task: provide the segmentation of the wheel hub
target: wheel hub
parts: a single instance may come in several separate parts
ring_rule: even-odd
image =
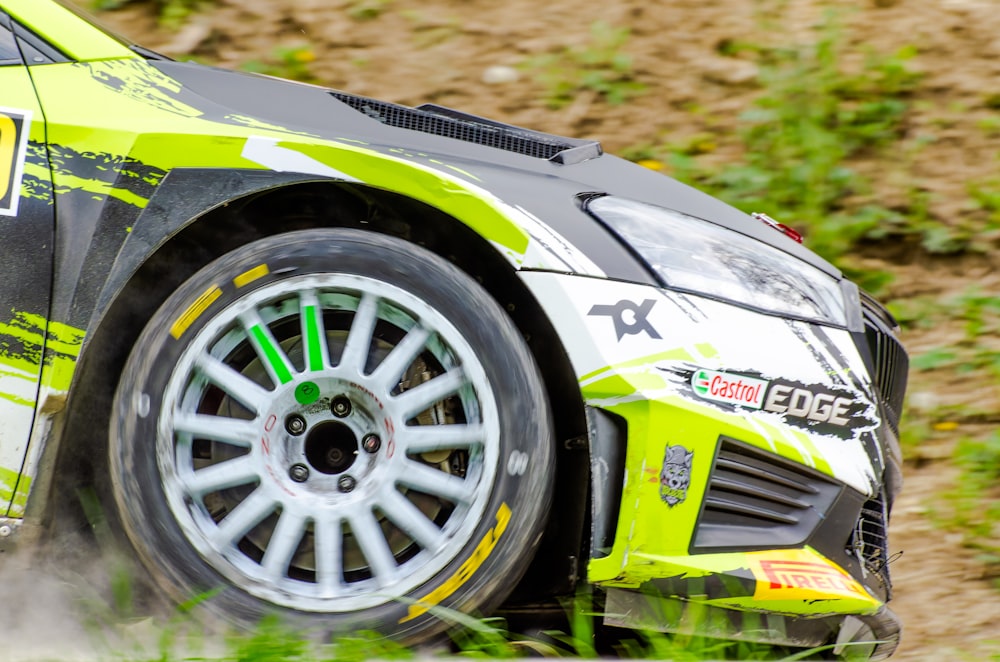
[[[271,403],[273,413],[265,418],[260,434],[268,442],[262,459],[268,466],[267,474],[270,482],[277,483],[279,488],[304,498],[321,495],[325,499],[315,507],[333,507],[338,503],[336,494],[345,493],[336,479],[349,471],[354,482],[368,493],[382,489],[386,480],[386,456],[363,448],[361,440],[386,434],[387,417],[374,414],[384,407],[381,400],[362,384],[336,376],[296,375],[291,382],[272,392]],[[302,403],[301,394],[305,383],[311,396],[307,405]],[[284,422],[272,425],[271,420]]]
[[[338,421],[327,421],[313,427],[307,434],[304,451],[309,465],[318,472],[329,475],[342,473],[353,465],[357,457],[359,449],[358,439],[350,427]]]

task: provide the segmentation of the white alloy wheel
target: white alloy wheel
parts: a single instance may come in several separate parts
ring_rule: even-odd
[[[305,615],[341,616],[345,625],[366,622],[391,634],[407,634],[434,604],[446,603],[468,610],[498,603],[522,573],[544,526],[553,473],[549,416],[536,366],[509,319],[475,282],[436,256],[399,240],[346,229],[297,232],[252,243],[206,267],[177,291],[153,317],[132,353],[117,395],[120,422],[112,429],[111,454],[116,500],[129,536],[148,565],[180,592],[209,588],[215,576],[228,588],[222,611],[239,613],[249,599],[254,615],[274,606]],[[503,582],[483,575],[488,566],[508,573]]]

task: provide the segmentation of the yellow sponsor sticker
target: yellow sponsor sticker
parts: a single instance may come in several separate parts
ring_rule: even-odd
[[[266,264],[261,264],[235,277],[233,280],[234,285],[238,288],[244,287],[250,283],[259,279],[269,274],[269,270]]]
[[[185,311],[174,323],[171,327],[170,332],[175,339],[179,339],[183,334],[211,304],[221,296],[222,292],[218,286],[213,285],[188,307]]]
[[[512,516],[512,512],[506,503],[501,503],[496,515],[496,525],[490,529],[478,544],[470,557],[464,561],[457,571],[443,583],[424,597],[420,599],[418,603],[410,606],[407,615],[398,622],[402,623],[411,620],[427,612],[429,608],[440,603],[468,581],[487,559],[495,547],[506,528]]]
[[[0,216],[13,216],[17,214],[23,170],[27,151],[27,141],[32,115],[32,111],[0,107]]]
[[[16,154],[17,136],[17,127],[12,119],[6,115],[0,114],[0,200],[6,200],[11,189],[11,176],[13,172]]]
[[[843,598],[875,602],[863,587],[853,578],[838,566],[817,554],[801,549],[749,553],[750,567],[757,581],[753,598],[759,600],[825,600]]]

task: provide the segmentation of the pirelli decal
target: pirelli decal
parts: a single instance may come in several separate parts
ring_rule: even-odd
[[[761,601],[801,600],[808,602],[828,600],[844,600],[856,602],[865,609],[876,609],[880,604],[853,577],[836,565],[818,554],[806,550],[792,549],[748,553],[750,568],[756,580],[754,598]]]
[[[215,302],[222,294],[221,290],[217,285],[212,285],[182,313],[180,317],[175,321],[171,327],[170,332],[175,339],[179,339],[183,334],[211,304]]]
[[[0,216],[16,216],[20,195],[21,182],[27,149],[27,142],[32,115],[32,111],[0,107]]]
[[[470,557],[465,560],[456,572],[435,589],[409,607],[407,615],[398,622],[402,623],[411,620],[427,612],[430,608],[439,604],[469,580],[488,558],[506,529],[512,517],[512,511],[506,503],[501,503],[496,515],[496,525],[489,530],[477,545]]]

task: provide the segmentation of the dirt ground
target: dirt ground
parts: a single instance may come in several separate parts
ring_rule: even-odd
[[[928,193],[930,216],[960,225],[972,212],[967,191],[970,182],[1000,183],[997,167],[1000,147],[1000,13],[994,0],[626,0],[213,0],[173,30],[156,24],[151,2],[135,2],[99,16],[105,23],[147,47],[181,59],[189,56],[234,69],[255,61],[306,72],[319,84],[409,105],[432,102],[553,133],[600,139],[608,152],[711,136],[711,160],[738,160],[737,122],[758,92],[756,63],[743,55],[727,56],[729,43],[746,42],[772,46],[811,42],[824,11],[839,9],[845,66],[860,66],[867,52],[888,54],[910,45],[918,50],[908,66],[924,73],[904,138],[892,154],[855,167],[871,175],[885,206],[894,206],[913,188]],[[893,515],[891,545],[905,553],[892,565],[897,594],[891,606],[904,620],[904,637],[897,660],[998,659],[1000,651],[1000,590],[990,584],[986,569],[962,543],[962,534],[945,532],[931,524],[930,514],[958,476],[949,460],[952,444],[962,435],[982,435],[1000,426],[1000,388],[990,378],[924,373],[911,377],[911,410],[947,403],[965,404],[978,415],[953,421],[959,427],[934,439],[907,468],[906,487]],[[635,75],[648,89],[625,105],[608,105],[594,92],[584,92],[558,111],[545,105],[545,90],[525,61],[568,48],[586,49],[595,21],[631,30],[621,49],[633,57]],[[891,270],[897,277],[883,298],[954,297],[976,282],[985,293],[1000,297],[1000,251],[956,258],[933,258],[921,251],[890,243],[865,247],[864,265]],[[913,353],[958,342],[963,328],[955,321],[913,331],[904,340]],[[283,61],[281,48],[301,54]],[[763,210],[792,225],[777,210]]]

